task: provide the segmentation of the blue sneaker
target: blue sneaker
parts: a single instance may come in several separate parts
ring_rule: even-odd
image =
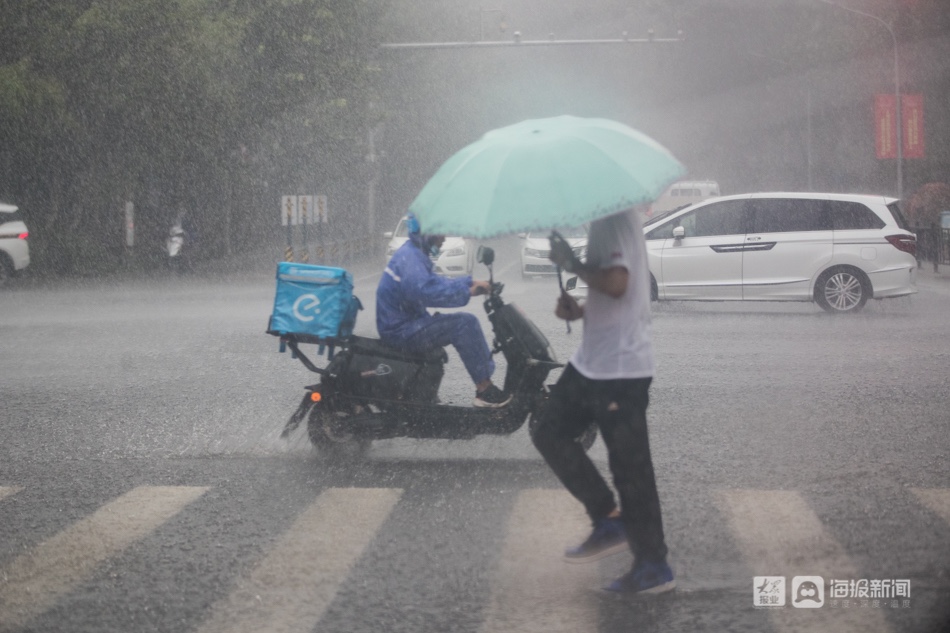
[[[607,517],[597,521],[590,536],[580,545],[567,549],[564,555],[564,561],[571,563],[586,563],[596,561],[608,556],[628,550],[629,546],[621,519],[617,517]]]
[[[644,595],[665,593],[674,589],[676,585],[673,571],[666,562],[656,563],[645,562],[643,563],[636,563],[631,571],[604,587],[605,591],[621,594]]]

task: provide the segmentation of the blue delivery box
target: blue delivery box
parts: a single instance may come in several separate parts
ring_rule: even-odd
[[[280,261],[277,268],[276,278],[277,288],[268,332],[282,337],[288,334],[304,335],[324,340],[329,343],[349,336],[355,324],[357,312],[361,307],[359,300],[353,294],[353,279],[351,273],[340,268]]]

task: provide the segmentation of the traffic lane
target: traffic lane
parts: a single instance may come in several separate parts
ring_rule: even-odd
[[[34,431],[57,430],[35,445],[40,454],[150,454],[261,453],[309,450],[301,434],[288,443],[278,439],[279,431],[298,401],[304,385],[317,379],[288,354],[277,354],[277,341],[263,333],[272,300],[271,278],[238,284],[175,283],[27,297],[4,323],[18,331],[7,339],[16,362],[7,366],[2,389],[15,416],[10,427],[21,439]],[[940,328],[927,326],[943,307],[939,300],[927,295],[909,304],[887,302],[886,310],[844,319],[827,318],[811,304],[656,304],[654,330],[659,369],[654,385],[652,415],[660,425],[668,412],[673,420],[701,420],[688,428],[692,433],[770,438],[759,447],[759,453],[779,460],[794,453],[774,446],[804,442],[823,448],[816,425],[831,415],[844,421],[829,428],[852,428],[846,421],[863,407],[876,408],[878,395],[897,388],[888,374],[877,373],[878,355],[908,378],[920,417],[927,418],[932,397],[945,406],[945,397],[934,385],[941,356],[928,338]],[[552,312],[557,293],[556,280],[509,281],[504,296],[522,307],[547,334],[560,359],[566,360],[580,342],[580,323],[570,335]],[[484,438],[475,442],[428,443],[418,454],[457,455],[537,458],[524,432],[512,438]],[[451,350],[441,395],[446,401],[468,404],[472,387],[460,361]],[[373,335],[375,273],[358,281],[357,294],[368,299],[357,326],[358,333]],[[490,326],[476,299],[466,309],[478,315],[487,334]],[[925,427],[915,446],[940,446]],[[510,277],[517,260],[511,258],[498,269]],[[45,308],[57,305],[72,305],[68,316]],[[887,350],[880,350],[881,341],[903,336]],[[770,420],[776,423],[778,436],[765,432]],[[901,400],[883,399],[885,412]],[[829,387],[847,385],[844,396]],[[506,370],[499,356],[498,378]],[[764,408],[766,402],[781,403],[781,407]],[[876,419],[865,410],[861,419]]]
[[[239,448],[252,451],[268,437],[264,430],[277,428],[271,445],[288,413],[285,404],[299,399],[301,377],[280,382],[281,372],[290,368],[289,355],[277,354],[277,340],[264,333],[273,300],[273,280],[264,279],[227,283],[191,279],[126,282],[116,285],[99,284],[79,289],[39,290],[17,293],[16,300],[0,305],[6,362],[0,368],[0,391],[8,407],[9,423],[2,430],[12,436],[0,451],[31,448],[37,456],[63,457],[83,455],[220,453]]]
[[[940,422],[950,402],[942,368],[950,351],[950,342],[942,333],[942,315],[950,306],[945,298],[927,295],[875,307],[879,310],[841,318],[810,311],[808,305],[786,307],[785,313],[750,306],[738,313],[733,305],[659,304],[654,316],[654,335],[658,364],[651,409],[654,426],[669,424],[683,428],[682,438],[696,437],[697,457],[704,464],[709,461],[746,464],[751,457],[765,474],[848,473],[861,464],[898,465],[926,478],[947,478],[947,440]]]
[[[316,379],[288,354],[276,354],[276,340],[263,334],[272,299],[272,279],[243,284],[170,284],[37,296],[31,309],[27,300],[5,325],[18,331],[7,339],[16,362],[5,380],[13,408],[33,413],[19,418],[20,431],[75,423],[68,434],[69,450],[129,450],[140,454],[155,450],[179,454],[282,450],[287,445],[275,441],[276,432],[296,404],[302,387]],[[829,319],[810,304],[656,304],[654,324],[659,370],[654,389],[654,411],[660,411],[667,384],[676,402],[696,412],[702,403],[712,417],[759,416],[745,386],[775,390],[775,398],[786,397],[789,411],[814,405],[807,392],[827,386],[828,377],[854,386],[849,390],[871,402],[875,385],[864,380],[866,366],[874,377],[874,362],[861,354],[878,354],[867,343],[890,338],[895,320],[906,326],[910,319],[926,319],[929,308],[900,310],[900,302],[881,302],[889,312],[872,312],[849,319]],[[504,295],[527,311],[548,336],[560,359],[566,360],[580,342],[580,323],[570,335],[553,314],[556,280],[509,281]],[[470,402],[471,386],[459,359],[450,360],[442,394],[447,401]],[[371,274],[358,283],[357,295],[369,298],[356,328],[359,334],[374,335],[372,290],[379,275]],[[928,349],[901,344],[890,351],[888,362],[905,364],[909,352],[919,364],[902,370],[925,369],[925,376],[940,376],[925,368]],[[750,399],[743,411],[716,409],[717,401],[735,402]],[[489,325],[476,299],[466,308],[479,316],[487,334]],[[499,278],[509,278],[516,260],[512,258],[501,266]],[[68,316],[47,308],[57,305],[72,305]],[[840,403],[833,399],[828,410],[837,413]],[[845,342],[851,333],[864,340]],[[916,324],[904,333],[924,331]],[[499,356],[499,378],[505,369]]]

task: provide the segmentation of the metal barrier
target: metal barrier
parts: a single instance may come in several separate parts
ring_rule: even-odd
[[[934,226],[929,228],[917,227],[914,231],[917,237],[917,258],[918,264],[922,261],[928,261],[933,263],[935,270],[939,264],[950,265],[950,228],[942,228]]]
[[[315,243],[310,244],[308,250],[298,249],[297,256],[297,261],[333,266],[340,266],[374,258],[379,251],[379,245],[367,237],[360,237],[332,240],[319,240]],[[294,260],[294,251],[290,246],[285,251],[285,262]]]

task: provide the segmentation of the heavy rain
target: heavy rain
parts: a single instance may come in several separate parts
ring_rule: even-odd
[[[284,0],[13,0],[0,11],[0,504],[0,631],[631,631],[945,631],[950,624],[950,109],[950,8],[941,0]],[[426,366],[373,356],[349,374],[339,369],[358,341],[377,340],[377,287],[402,235],[400,221],[447,160],[494,129],[564,116],[615,121],[655,140],[684,166],[678,183],[642,202],[655,368],[647,412],[649,443],[676,590],[661,596],[610,595],[601,590],[635,563],[629,549],[586,565],[564,564],[565,550],[586,538],[592,520],[549,468],[532,441],[542,404],[585,337],[582,320],[567,326],[554,309],[571,272],[553,273],[546,230],[448,238],[433,263],[448,277],[501,282],[500,294],[429,312],[474,314],[494,354],[494,383],[516,395],[509,406],[486,414],[472,406],[475,387],[461,355],[449,344],[441,383]],[[351,337],[317,341],[273,330],[281,265],[346,270],[361,305]],[[824,225],[797,231],[799,260],[775,258],[790,244],[756,224],[770,207],[792,213],[796,200],[810,203]],[[741,209],[742,229],[718,244],[685,205]],[[577,438],[608,483],[613,480],[603,435]],[[502,309],[493,302],[537,327],[510,335],[493,319]],[[586,254],[589,222],[560,228],[580,257]],[[358,391],[352,376],[399,386],[400,392]],[[860,204],[864,225],[843,227],[844,204]],[[584,303],[596,289],[577,278],[568,292]],[[492,269],[475,260],[480,246],[494,250]],[[720,260],[686,259],[686,245]]]

